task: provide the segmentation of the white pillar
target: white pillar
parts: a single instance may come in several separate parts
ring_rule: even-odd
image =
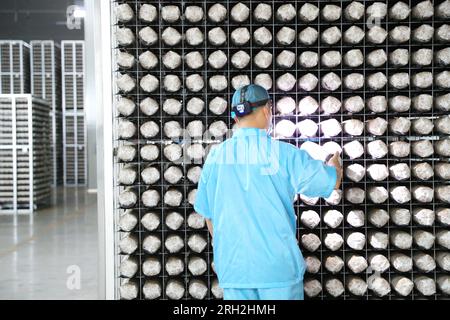
[[[85,8],[86,12],[84,29],[85,31],[85,89],[84,93],[85,105],[85,117],[87,132],[87,144],[86,148],[87,156],[87,186],[89,191],[95,191],[97,188],[97,164],[96,141],[96,130],[97,104],[97,98],[98,92],[95,85],[96,69],[95,57],[96,53],[96,41],[99,19],[99,13],[96,13],[96,8],[99,4],[91,0],[85,0]]]
[[[115,262],[116,257],[115,252],[114,212],[113,177],[114,173],[113,162],[113,131],[112,127],[113,119],[112,101],[113,97],[112,89],[113,85],[112,76],[111,12],[110,14],[111,0],[85,0],[86,13],[86,43],[87,55],[90,55],[90,62],[86,65],[87,75],[91,82],[91,88],[86,91],[90,97],[89,101],[91,105],[89,118],[96,122],[96,131],[89,133],[95,139],[93,146],[89,146],[88,152],[96,153],[97,171],[95,176],[98,193],[98,229],[99,241],[98,270],[99,299],[115,299],[116,287]],[[90,167],[93,162],[89,159]],[[90,173],[90,181],[92,176]]]

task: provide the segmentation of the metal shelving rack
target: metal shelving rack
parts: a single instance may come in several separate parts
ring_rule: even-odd
[[[69,186],[86,185],[87,181],[87,156],[86,152],[87,144],[87,140],[84,103],[84,41],[61,41],[61,48],[62,93],[63,140],[63,167],[64,185]]]
[[[1,94],[0,99],[0,199],[0,214],[30,214],[36,209],[49,204],[51,200],[51,181],[49,173],[51,169],[50,148],[50,135],[51,125],[49,116],[50,106],[46,101],[34,98],[30,95],[7,95]]]
[[[387,55],[397,48],[407,48],[411,52],[423,47],[436,51],[450,46],[450,44],[433,41],[421,45],[411,40],[402,44],[392,44],[388,36],[382,44],[372,44],[365,40],[355,45],[346,44],[343,39],[332,45],[323,44],[320,39],[320,33],[329,27],[336,26],[342,33],[354,24],[368,32],[366,17],[356,22],[349,21],[342,15],[340,19],[332,23],[324,21],[320,15],[313,21],[305,24],[297,15],[293,21],[282,23],[273,18],[276,11],[282,4],[292,4],[298,13],[301,5],[311,2],[321,10],[327,3],[336,5],[344,10],[351,0],[331,1],[284,1],[278,0],[264,1],[272,7],[272,18],[269,22],[261,23],[252,20],[252,13],[259,1],[228,1],[221,3],[226,7],[228,14],[224,22],[214,24],[205,17],[209,8],[220,1],[202,1],[174,3],[170,1],[160,1],[153,3],[159,11],[164,5],[177,5],[182,13],[188,4],[202,7],[205,16],[199,23],[189,23],[182,17],[178,22],[170,23],[163,21],[159,12],[156,21],[144,24],[136,16],[143,1],[111,1],[111,8],[102,8],[111,16],[106,19],[111,25],[111,39],[107,42],[112,50],[112,63],[106,66],[104,79],[106,84],[111,83],[112,97],[111,116],[105,116],[106,123],[105,136],[113,141],[104,140],[108,147],[115,148],[122,145],[134,145],[137,151],[137,157],[129,163],[135,167],[138,173],[137,181],[130,187],[137,192],[138,200],[133,208],[137,214],[138,222],[145,212],[152,211],[160,214],[161,224],[156,231],[149,232],[139,223],[132,232],[138,239],[138,249],[132,254],[139,262],[138,273],[130,280],[137,281],[139,290],[138,299],[144,299],[142,288],[146,280],[152,279],[160,282],[162,291],[161,299],[167,299],[165,287],[169,279],[176,278],[183,282],[186,290],[183,299],[191,299],[186,287],[191,280],[197,278],[191,275],[185,266],[184,272],[176,277],[169,276],[164,268],[164,264],[171,255],[164,247],[164,241],[169,234],[175,233],[185,238],[185,247],[179,254],[186,259],[191,253],[187,247],[187,235],[193,232],[185,223],[178,231],[169,231],[164,222],[166,212],[174,210],[180,212],[186,220],[187,216],[193,209],[187,202],[187,193],[196,186],[191,184],[186,177],[187,163],[182,162],[184,177],[178,185],[171,185],[162,178],[152,186],[143,185],[139,172],[147,165],[159,167],[162,176],[163,171],[171,163],[161,155],[158,159],[150,163],[139,158],[139,150],[143,145],[152,144],[159,146],[160,152],[167,141],[162,132],[163,124],[169,120],[178,120],[184,129],[188,122],[195,119],[201,120],[207,128],[211,122],[219,119],[224,121],[231,127],[228,111],[219,116],[212,114],[207,106],[213,97],[220,96],[229,102],[233,91],[231,80],[234,75],[247,74],[252,81],[257,74],[266,73],[272,75],[273,85],[269,90],[274,99],[274,106],[282,96],[290,96],[298,103],[303,97],[312,96],[319,102],[330,95],[342,101],[351,96],[358,95],[366,99],[378,94],[388,98],[401,94],[412,98],[420,93],[428,93],[435,97],[449,92],[448,89],[438,88],[434,82],[430,89],[419,90],[410,86],[404,89],[391,89],[388,84],[382,89],[377,91],[371,89],[365,84],[363,88],[353,91],[343,86],[332,92],[321,87],[320,82],[325,74],[332,71],[342,78],[355,71],[366,76],[379,71],[385,73],[387,77],[397,72],[407,72],[411,75],[421,70],[437,73],[446,70],[445,66],[435,65],[417,68],[410,63],[403,67],[394,67],[388,62],[377,68],[368,66],[365,62],[357,68],[345,67],[343,63],[332,69],[321,66],[320,55],[330,50],[337,50],[342,55],[352,49],[360,49],[365,56],[373,50],[380,48],[385,50]],[[339,279],[345,285],[344,293],[337,299],[448,299],[446,295],[438,290],[436,294],[426,297],[415,288],[409,296],[402,297],[393,291],[384,297],[377,297],[370,289],[361,297],[354,296],[345,286],[347,278],[353,274],[346,264],[338,274],[333,274],[324,267],[324,258],[330,255],[337,255],[345,261],[352,254],[359,254],[367,259],[371,253],[380,253],[389,258],[392,252],[401,252],[411,256],[420,250],[415,244],[409,250],[401,250],[390,246],[385,250],[378,250],[371,247],[367,240],[363,250],[353,250],[345,244],[337,251],[328,250],[323,243],[327,233],[336,232],[344,238],[351,232],[360,231],[367,236],[372,231],[382,231],[389,236],[393,230],[402,230],[411,234],[415,230],[426,230],[435,234],[441,230],[449,230],[449,226],[437,222],[431,227],[420,226],[412,218],[409,226],[397,226],[390,222],[382,228],[373,227],[367,220],[361,228],[351,227],[345,220],[336,228],[330,228],[322,220],[317,228],[310,230],[305,228],[298,219],[297,232],[299,236],[311,232],[319,236],[323,244],[312,254],[302,247],[303,256],[314,255],[320,258],[322,264],[318,273],[305,275],[305,280],[318,279],[324,287],[316,299],[334,299],[325,289],[325,281],[330,278]],[[108,204],[109,198],[105,199],[105,208],[115,211],[113,220],[107,218],[108,238],[114,237],[113,257],[107,256],[109,270],[114,269],[114,279],[108,282],[109,297],[120,298],[119,287],[130,279],[121,278],[118,267],[124,255],[119,252],[118,243],[125,234],[118,229],[118,218],[125,209],[120,207],[117,200],[120,193],[131,186],[119,185],[117,178],[119,170],[125,165],[115,155],[112,169],[110,155],[105,153],[105,169],[114,174],[113,178],[105,177],[105,195],[113,196],[113,204]],[[384,204],[375,205],[366,197],[362,204],[351,204],[344,197],[338,205],[329,205],[322,199],[315,205],[308,205],[298,200],[294,205],[298,218],[305,209],[315,210],[321,217],[329,209],[339,210],[345,216],[352,209],[361,209],[366,213],[372,207],[387,209],[398,207],[412,209],[418,206],[433,209],[450,206],[434,198],[431,203],[419,203],[414,200],[401,205],[389,198]],[[366,109],[358,113],[352,114],[342,110],[330,116],[317,112],[309,116],[274,114],[274,124],[283,118],[296,122],[308,118],[318,122],[333,118],[340,122],[350,119],[358,119],[364,122],[379,116],[387,120],[400,116],[409,118],[424,117],[431,119],[449,114],[433,108],[430,112],[418,112],[412,109],[404,114],[388,110],[375,114]],[[262,47],[250,40],[248,44],[241,46],[232,45],[229,34],[238,27],[247,27],[251,34],[262,25],[271,30],[273,37],[284,25],[296,30],[295,41],[289,46],[281,46],[273,38],[270,44]],[[224,51],[229,60],[235,51],[244,50],[252,57],[259,51],[263,49],[273,53],[272,66],[266,69],[257,68],[252,61],[245,69],[235,69],[229,61],[222,69],[214,70],[208,66],[207,55],[220,49]],[[321,144],[328,141],[334,141],[342,147],[347,141],[358,140],[366,147],[367,143],[375,139],[388,143],[397,140],[413,141],[419,139],[439,140],[447,137],[435,132],[426,136],[419,136],[411,131],[404,136],[394,136],[389,133],[376,137],[364,131],[363,135],[355,137],[342,133],[334,137],[319,137],[308,139],[297,136],[284,140],[300,147],[304,141],[313,141]],[[150,256],[142,249],[142,241],[147,234],[157,234],[161,239],[161,248],[154,256],[161,261],[162,269],[159,275],[150,278],[143,275],[141,267],[145,257]],[[141,199],[142,192],[149,188],[158,190],[162,198],[166,189],[175,187],[182,191],[184,201],[179,208],[169,208],[161,202],[154,208],[144,208]],[[309,72],[318,77],[319,83],[315,90],[308,92],[296,88],[288,92],[282,92],[275,87],[275,80],[286,72],[292,73],[296,79]],[[353,160],[344,155],[344,167],[354,163],[366,164],[375,163],[390,165],[401,163],[413,164],[419,162],[429,162],[432,166],[439,161],[449,162],[448,158],[435,155],[427,158],[411,156],[402,159],[389,156],[379,159],[372,159],[366,152],[362,157]],[[191,47],[183,38],[177,46],[168,46],[161,39],[163,30],[171,25],[182,34],[190,27],[197,27],[204,33],[205,39],[201,46]],[[191,51],[200,51],[204,56],[204,66],[198,70],[191,70],[183,59],[180,66],[174,70],[167,69],[162,63],[162,56],[171,49],[182,56]],[[389,191],[391,186],[404,185],[411,189],[419,183],[414,178],[398,181],[391,178],[378,182],[372,181],[367,175],[359,182],[344,179],[342,188],[359,187],[365,190],[371,185],[383,186]],[[435,17],[421,21],[410,18],[403,21],[391,21],[387,16],[379,25],[389,31],[396,25],[406,25],[413,29],[422,24],[429,24],[436,28],[450,22]],[[438,268],[426,274],[415,267],[411,272],[400,273],[391,266],[381,276],[390,281],[394,275],[403,275],[413,280],[419,275],[426,275],[434,280],[448,272]],[[208,248],[202,253],[208,262],[208,270],[201,278],[208,286],[209,290],[206,298],[213,298],[210,285],[215,276],[210,264],[212,260],[211,245],[208,233],[205,229],[200,232],[207,238]],[[112,107],[121,95],[135,101],[136,110],[131,116],[123,117]],[[276,67],[276,55],[285,49],[295,51],[296,57],[294,66],[287,71]],[[250,16],[247,22],[237,23],[231,20],[229,13],[232,7],[240,2],[250,7]],[[126,118],[136,125],[137,133],[132,139],[119,139],[117,131],[120,118]],[[128,2],[135,14],[135,18],[126,23],[118,22],[114,15],[115,5]],[[136,89],[127,93],[120,93],[115,80],[119,73],[125,73],[136,79]],[[115,34],[120,27],[130,28],[137,38],[131,46],[119,47],[116,41]],[[139,54],[149,49],[159,58],[158,65],[153,70],[144,70],[138,63]],[[169,116],[162,111],[162,102],[167,98],[175,98],[182,101],[183,109],[178,116]],[[207,39],[208,30],[219,26],[226,32],[228,41],[222,46],[212,46]],[[151,117],[145,116],[139,109],[140,101],[149,96],[160,102],[160,110]],[[201,74],[206,86],[200,92],[190,93],[185,86],[185,78],[194,73]],[[301,66],[298,60],[299,53],[307,50],[319,53],[319,61],[316,67],[308,69]],[[147,120],[154,120],[160,127],[160,134],[151,139],[143,139],[138,128]],[[126,70],[118,67],[114,59],[119,49],[135,56],[135,67]],[[308,47],[298,40],[298,33],[306,27],[312,27],[319,32],[319,40]],[[159,88],[151,93],[145,93],[139,86],[139,81],[145,74],[152,74],[160,80]],[[158,36],[158,42],[150,46],[143,45],[138,38],[139,29],[147,26],[153,28]],[[185,110],[187,100],[195,96],[205,101],[205,109],[199,116],[189,115]],[[179,76],[182,82],[182,89],[172,94],[165,91],[162,79],[169,74]],[[228,87],[222,92],[213,92],[208,85],[208,78],[213,75],[224,75],[228,81]],[[419,184],[434,187],[449,183],[434,177]],[[423,250],[435,259],[438,252],[449,251],[436,243],[431,250]],[[367,282],[371,274],[368,270],[357,275]],[[367,7],[377,1],[359,1]],[[386,1],[388,9],[398,1]],[[420,1],[408,1],[410,8]],[[198,141],[207,145],[216,141]],[[112,191],[107,182],[112,182],[114,186]]]
[[[30,53],[30,45],[20,40],[0,40],[0,93],[5,94],[25,94],[30,93],[30,61],[29,57]]]
[[[31,48],[30,62],[31,68],[31,93],[35,96],[47,100],[51,104],[52,142],[52,186],[63,184],[63,161],[62,138],[62,119],[61,96],[61,53],[60,46],[51,40],[43,41],[38,40],[30,42]]]

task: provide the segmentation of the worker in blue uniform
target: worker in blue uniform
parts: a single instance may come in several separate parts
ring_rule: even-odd
[[[251,84],[238,89],[232,97],[232,116],[238,128],[231,137],[210,151],[205,162],[199,182],[194,209],[205,218],[213,240],[214,263],[220,286],[224,291],[224,300],[303,300],[303,278],[305,270],[305,263],[296,238],[296,217],[293,205],[295,194],[302,194],[309,197],[327,197],[336,189],[340,187],[342,171],[338,152],[326,164],[322,161],[311,158],[308,153],[290,144],[273,139],[269,135],[272,119],[272,102],[267,91],[259,85]]]

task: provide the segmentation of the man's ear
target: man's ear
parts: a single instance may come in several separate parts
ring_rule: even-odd
[[[271,116],[271,111],[269,107],[267,106],[266,106],[263,108],[264,112],[265,115],[267,119],[268,118]]]

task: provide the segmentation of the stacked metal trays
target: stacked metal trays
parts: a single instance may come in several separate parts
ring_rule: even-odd
[[[0,40],[0,93],[5,94],[23,94],[30,93],[30,45],[21,40]]]
[[[52,141],[52,183],[54,186],[62,184],[63,176],[63,162],[62,139],[62,120],[61,97],[61,57],[60,46],[51,40],[44,41],[37,40],[30,43],[31,47],[31,93],[35,96],[48,101],[51,103]]]
[[[49,204],[51,193],[50,169],[51,165],[50,152],[50,134],[51,130],[49,116],[50,107],[44,100],[32,99],[31,95],[0,95],[1,116],[1,129],[0,142],[1,146],[0,167],[1,182],[0,191],[0,213],[8,214],[25,213],[32,213],[35,209]]]
[[[62,57],[61,59],[62,81],[62,92],[63,142],[63,169],[64,185],[81,186],[86,184],[87,178],[86,129],[84,103],[84,41],[62,41],[61,46]]]

